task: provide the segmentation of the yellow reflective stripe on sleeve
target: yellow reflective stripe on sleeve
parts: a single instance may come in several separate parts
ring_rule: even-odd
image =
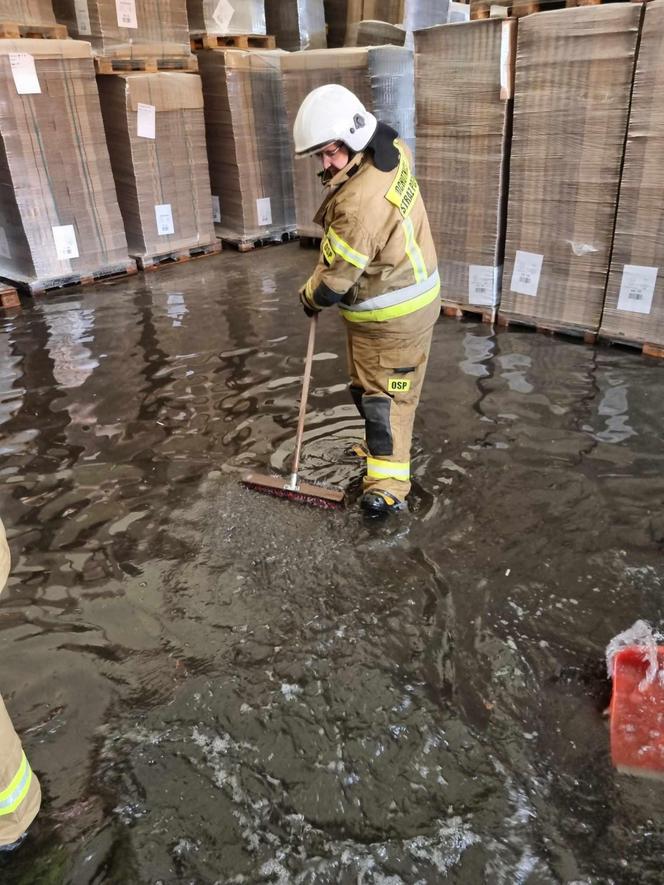
[[[411,218],[404,218],[403,225],[406,244],[406,252],[413,268],[416,282],[421,282],[427,279],[428,276],[423,256],[416,239],[413,223]]]
[[[394,479],[406,482],[410,480],[410,462],[395,462],[369,457],[367,459],[367,479]]]
[[[334,252],[352,265],[362,270],[366,268],[370,261],[369,257],[354,249],[337,234],[331,226],[327,232],[327,239]]]
[[[402,303],[387,307],[370,310],[354,311],[341,309],[340,311],[345,319],[350,322],[383,322],[405,316],[427,306],[435,300],[440,294],[440,281],[438,281],[433,288],[418,296]]]
[[[32,772],[24,752],[22,752],[22,759],[16,774],[7,788],[0,793],[0,817],[15,812],[27,795],[32,779]]]
[[[395,142],[400,157],[399,168],[390,188],[386,195],[386,199],[396,207],[404,218],[410,214],[419,194],[419,185],[411,170],[405,151]]]

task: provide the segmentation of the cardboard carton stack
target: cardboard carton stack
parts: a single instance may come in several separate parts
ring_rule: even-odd
[[[0,0],[0,23],[10,22],[22,25],[33,26],[55,25],[56,21],[53,11],[51,0]]]
[[[220,2],[216,0],[186,0],[190,28],[191,32],[197,32],[227,36],[238,35],[266,35],[265,4],[264,0],[236,0]]]
[[[308,93],[316,87],[334,82],[345,86],[356,94],[370,110],[375,111],[381,120],[396,128],[412,146],[414,139],[413,53],[398,47],[347,47],[335,50],[323,50],[293,53],[282,56],[282,66],[289,134],[289,148],[293,156],[292,130],[299,107]],[[319,179],[320,163],[316,158],[295,159],[295,200],[298,234],[306,237],[319,238],[322,234],[321,228],[312,221],[325,195]]]
[[[267,32],[276,37],[277,48],[290,51],[326,48],[327,44],[323,0],[266,0],[265,5]]]
[[[512,50],[516,36],[516,22],[493,19],[433,28],[416,33],[417,172],[438,254],[444,304],[492,314],[498,301],[504,248],[507,180],[512,102]]]
[[[357,31],[356,44],[359,46],[380,46],[389,45],[404,46],[406,39],[406,31],[402,26],[379,21],[366,20],[359,23]]]
[[[68,27],[71,36],[90,42],[97,55],[109,58],[173,58],[190,55],[190,47],[186,5],[186,0],[54,0],[53,5],[57,19]]]
[[[0,216],[0,275],[34,293],[66,283],[130,271],[135,267],[128,257],[126,238],[118,204],[101,115],[91,49],[88,43],[69,40],[0,40],[0,90],[3,97],[3,111],[0,117]]]
[[[501,317],[538,326],[592,334],[599,329],[609,265],[641,12],[641,4],[619,3],[546,12],[522,18],[519,23],[507,231],[501,312]]]
[[[130,255],[139,259],[139,266],[150,267],[162,256],[183,256],[220,251],[213,224],[213,213],[206,147],[201,80],[198,75],[183,73],[133,73],[99,78],[101,105],[121,212],[124,220]]]
[[[244,247],[251,247],[255,242],[282,239],[295,231],[295,222],[290,144],[285,113],[280,63],[287,55],[279,51],[248,51],[219,49],[199,51],[198,56],[203,86],[207,140],[213,198],[216,210],[217,234],[223,239]]]
[[[654,344],[660,351],[664,346],[664,109],[661,98],[664,93],[664,0],[653,0],[646,8],[635,79],[609,278],[600,333],[610,339],[645,345],[644,352],[650,352]]]

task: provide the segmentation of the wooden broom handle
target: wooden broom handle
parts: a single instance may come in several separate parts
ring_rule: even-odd
[[[299,412],[296,440],[292,468],[292,474],[296,476],[299,472],[301,451],[303,440],[307,407],[315,345],[318,312],[314,312],[310,319],[309,332]]]

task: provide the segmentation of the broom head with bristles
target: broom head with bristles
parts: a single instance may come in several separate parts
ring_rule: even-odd
[[[345,492],[333,489],[305,482],[299,482],[296,489],[289,487],[289,480],[281,477],[255,473],[247,473],[241,481],[245,487],[263,494],[287,499],[294,502],[326,509],[340,509],[344,507]]]

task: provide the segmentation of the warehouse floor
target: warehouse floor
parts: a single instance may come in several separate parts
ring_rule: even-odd
[[[345,513],[316,512],[239,489],[238,472],[248,466],[284,469],[292,447],[306,327],[294,293],[316,257],[295,244],[242,255],[232,252],[122,282],[47,298],[0,322],[1,509],[14,551],[13,575],[0,607],[0,670],[3,690],[44,790],[43,810],[27,847],[0,868],[2,883],[296,882],[659,882],[664,836],[664,799],[660,785],[613,774],[609,757],[603,653],[608,640],[640,618],[659,620],[663,608],[664,366],[633,352],[448,320],[439,322],[417,430],[413,511],[391,522],[366,522],[354,506]],[[343,452],[360,425],[347,399],[341,322],[326,314],[321,329],[305,458],[307,475],[353,486],[360,469]]]

